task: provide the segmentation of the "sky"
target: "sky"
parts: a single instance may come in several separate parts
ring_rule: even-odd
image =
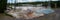
[[[22,2],[31,2],[40,1],[42,2],[47,1],[51,1],[49,0],[16,0],[17,3]],[[15,0],[8,0],[7,3],[15,3]],[[57,0],[51,0],[54,1],[59,1]]]

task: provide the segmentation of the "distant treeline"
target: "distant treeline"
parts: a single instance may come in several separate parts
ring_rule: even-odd
[[[6,4],[10,5],[21,6],[23,4],[33,4],[31,5],[41,4],[41,3],[46,6],[48,6],[49,2],[27,2],[25,3],[13,3],[15,4],[11,3],[12,4],[8,3]],[[50,4],[53,9],[55,6],[57,6],[57,9],[59,7],[60,9],[60,1],[50,1]],[[56,5],[55,5],[55,4],[56,4]]]

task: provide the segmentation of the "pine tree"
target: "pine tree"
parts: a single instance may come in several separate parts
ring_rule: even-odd
[[[7,0],[0,0],[0,13],[4,13],[5,9],[6,11]]]

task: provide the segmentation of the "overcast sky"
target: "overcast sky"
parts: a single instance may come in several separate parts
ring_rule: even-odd
[[[22,2],[31,2],[40,1],[44,2],[42,1],[51,1],[49,0],[16,0],[17,3]],[[16,1],[14,0],[8,0],[7,3],[14,3]],[[59,1],[57,0],[51,0],[54,1]]]

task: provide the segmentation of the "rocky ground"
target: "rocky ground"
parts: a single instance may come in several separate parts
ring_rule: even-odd
[[[38,17],[33,19],[28,19],[31,20],[60,20],[60,9],[56,9],[55,12],[48,15],[46,15],[42,17]],[[27,20],[25,19],[16,19],[12,17],[4,15],[5,14],[0,14],[0,20]]]

